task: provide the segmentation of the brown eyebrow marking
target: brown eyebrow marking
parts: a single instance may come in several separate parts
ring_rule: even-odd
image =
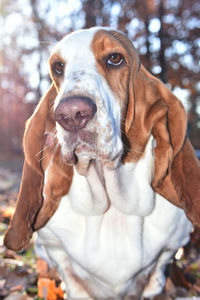
[[[59,92],[59,90],[62,80],[62,78],[55,78],[52,71],[52,65],[56,62],[60,62],[64,64],[65,65],[66,65],[66,61],[63,58],[59,53],[55,53],[51,55],[48,61],[50,68],[50,76],[56,88],[57,92]]]
[[[63,58],[59,53],[55,53],[51,55],[48,61],[49,65],[52,66],[54,62],[58,62],[56,61],[62,62],[65,66],[66,62]]]

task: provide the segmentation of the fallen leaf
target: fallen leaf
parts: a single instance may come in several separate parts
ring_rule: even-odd
[[[191,283],[186,280],[184,276],[182,271],[178,267],[174,262],[173,265],[172,264],[170,272],[170,276],[172,280],[172,281],[176,287],[182,287],[188,290],[192,287]]]
[[[63,299],[64,294],[61,288],[61,286],[60,284],[57,288],[56,285],[55,280],[51,280],[47,278],[39,278],[38,281],[38,296],[39,298],[43,298],[47,300],[59,300]]]
[[[0,290],[4,288],[6,281],[7,280],[4,279],[0,280]]]
[[[176,289],[171,279],[170,278],[166,278],[165,291],[166,294],[170,296],[174,296],[176,292]]]
[[[152,299],[155,300],[172,300],[172,298],[164,294],[161,294],[156,296]]]
[[[60,281],[60,277],[59,276],[56,268],[55,267],[51,268],[50,269],[46,261],[40,258],[37,258],[36,264],[37,270],[39,277],[53,279],[57,281],[55,282]]]
[[[10,218],[14,215],[15,209],[15,207],[7,207],[3,212],[3,216],[6,218]]]
[[[42,278],[48,277],[48,265],[46,261],[40,258],[37,258],[36,264],[37,270],[39,277],[44,277]]]

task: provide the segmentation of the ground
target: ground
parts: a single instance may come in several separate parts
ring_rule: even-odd
[[[35,257],[34,250],[34,245],[32,241],[23,251],[16,253],[5,248],[3,244],[3,236],[7,228],[10,218],[13,214],[20,182],[22,166],[23,162],[22,158],[18,157],[13,160],[0,160],[0,300],[27,300],[44,298],[48,300],[60,300],[67,296],[63,294],[61,287],[62,285],[55,270],[49,270],[45,262]],[[179,249],[174,259],[168,266],[166,272],[167,279],[165,289],[161,295],[157,296],[154,300],[170,300],[180,298],[185,298],[200,297],[200,231],[194,228],[189,244],[183,249]]]

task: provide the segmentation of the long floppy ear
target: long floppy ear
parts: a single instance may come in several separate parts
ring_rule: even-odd
[[[53,108],[53,104],[57,94],[56,90],[53,84],[41,100],[33,114],[27,123],[23,143],[25,159],[20,189],[15,212],[5,236],[4,242],[7,247],[13,250],[17,251],[24,247],[29,241],[35,229],[34,226],[37,219],[37,216],[43,204],[44,167],[43,158],[45,154],[46,165],[55,156],[54,149],[48,149],[48,153],[42,153],[46,143],[46,132],[51,133],[54,128],[55,130],[55,122],[52,115]],[[38,228],[44,225],[49,219],[48,213],[45,218],[41,219],[37,227]],[[53,189],[52,193],[56,193]]]
[[[155,166],[154,177],[152,182],[152,186],[156,192],[160,194],[175,205],[184,209],[189,219],[196,225],[200,226],[200,164],[196,157],[193,149],[186,137],[187,120],[185,111],[181,103],[162,82],[153,76],[141,65],[131,78],[130,85],[133,91],[129,93],[130,96],[129,103],[132,107],[132,114],[127,115],[129,118],[126,133],[129,143],[129,147],[133,150],[126,155],[125,161],[136,161],[142,157],[145,147],[151,134],[156,139],[156,146],[154,150],[155,160]]]
[[[157,143],[155,150],[155,173],[152,185],[156,191],[174,204],[184,209],[185,213],[192,223],[198,227],[200,227],[200,163],[197,158],[190,142],[186,135],[187,121],[185,110],[180,102],[162,82],[154,78],[155,83],[161,97],[168,108],[165,120],[158,120],[152,131]],[[169,139],[169,149],[165,150],[166,139]],[[164,129],[165,134],[162,133]],[[165,123],[165,129],[163,128]]]
[[[62,197],[67,194],[70,188],[72,180],[73,174],[73,167],[66,164],[62,161],[62,157],[60,154],[60,146],[57,146],[51,158],[51,162],[49,165],[49,148],[44,149],[43,154],[44,157],[42,161],[42,166],[43,170],[47,170],[47,166],[49,171],[45,175],[45,181],[43,189],[43,193],[44,197],[43,201],[42,206],[37,216],[36,220],[34,224],[34,230],[37,230],[44,226],[54,213],[58,207],[59,204]]]

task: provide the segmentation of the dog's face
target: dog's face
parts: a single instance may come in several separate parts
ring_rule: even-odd
[[[56,122],[57,136],[64,161],[69,164],[75,164],[79,173],[85,174],[91,160],[100,160],[112,167],[117,165],[122,154],[123,150],[123,146],[121,136],[121,132],[125,130],[125,116],[127,112],[128,94],[127,93],[131,67],[137,60],[130,54],[132,45],[125,36],[117,32],[103,30],[92,29],[77,32],[69,35],[59,42],[53,50],[49,61],[50,67],[50,73],[56,87],[58,94],[55,100],[54,107],[54,114]]]

